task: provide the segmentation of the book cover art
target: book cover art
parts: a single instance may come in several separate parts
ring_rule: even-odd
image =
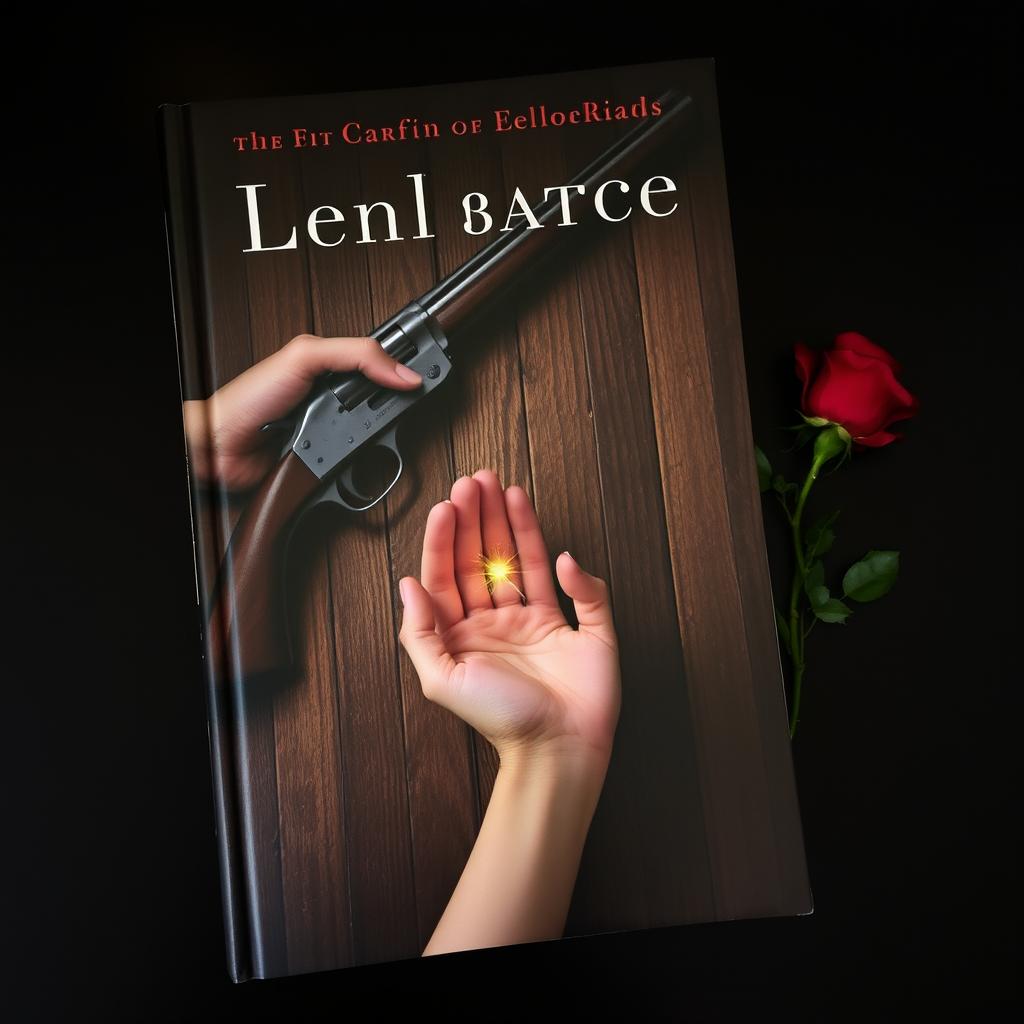
[[[409,89],[167,105],[160,109],[170,250],[229,970],[235,980],[281,976],[510,943],[715,920],[808,913],[811,909],[750,431],[713,62],[689,60]]]

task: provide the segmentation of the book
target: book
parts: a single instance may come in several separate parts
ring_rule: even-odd
[[[580,856],[563,936],[812,912],[750,426],[713,60],[684,60],[379,91],[164,104],[158,112],[195,558],[201,680],[206,689],[228,969],[235,982],[421,956],[473,851],[500,770],[496,748],[465,720],[427,697],[399,634],[404,611],[397,581],[420,573],[427,516],[460,478],[488,468],[530,496],[552,565],[563,550],[608,584],[621,678],[621,704],[606,774]],[[388,389],[357,372],[321,372],[289,413],[260,426],[266,473],[230,480],[192,440],[189,415],[293,341],[367,336],[421,374],[416,390]],[[557,590],[565,620],[576,626],[574,602]]]

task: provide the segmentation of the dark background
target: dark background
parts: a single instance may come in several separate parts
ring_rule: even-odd
[[[978,1010],[1014,998],[1018,792],[1013,780],[1016,688],[1010,653],[1020,549],[1010,485],[1018,475],[1018,274],[1015,101],[1018,25],[1007,4],[973,3],[968,12],[942,18],[922,3],[835,10],[791,8],[754,22],[740,9],[711,18],[685,6],[671,35],[637,9],[582,46],[571,31],[447,34],[406,25],[402,41],[337,20],[226,27],[117,24],[117,37],[95,22],[52,21],[8,38],[26,65],[12,86],[5,120],[8,305],[6,424],[15,459],[7,485],[8,670],[5,674],[5,997],[25,1020],[63,1015],[147,1019],[192,1017],[203,1005],[233,1015],[352,1012],[352,998],[488,1016],[598,1006],[706,1020],[759,1010],[834,1020],[852,1010],[921,1003]],[[225,964],[178,385],[154,113],[159,102],[389,87],[711,55],[715,58],[752,414],[757,442],[782,465],[798,395],[791,345],[827,346],[839,330],[858,330],[895,353],[922,408],[902,442],[865,454],[816,486],[810,509],[843,508],[831,577],[871,547],[901,550],[901,577],[894,591],[841,626],[817,626],[808,643],[810,666],[794,756],[816,909],[812,917],[661,929],[510,947],[232,987]],[[790,569],[776,508],[768,508],[771,566],[780,588]]]

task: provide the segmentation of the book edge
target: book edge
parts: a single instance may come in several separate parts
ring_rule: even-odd
[[[207,694],[207,732],[215,817],[214,832],[218,855],[227,966],[232,982],[239,983],[253,977],[248,917],[241,895],[245,888],[237,858],[231,809],[237,800],[230,756],[225,749],[220,725],[224,717],[218,702],[230,700],[227,691],[211,677],[208,642],[202,610],[204,605],[201,589],[203,574],[197,522],[204,514],[197,491],[193,486],[183,417],[182,438],[196,589],[196,621]],[[163,204],[174,331],[179,372],[179,397],[183,407],[186,391],[205,394],[200,352],[190,352],[190,346],[197,347],[201,333],[191,272],[197,265],[196,241],[189,227],[194,207],[190,182],[188,128],[188,104],[163,103],[157,107],[156,120],[163,175]]]

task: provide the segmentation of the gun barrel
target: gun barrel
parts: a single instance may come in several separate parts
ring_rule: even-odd
[[[403,327],[410,313],[423,312],[440,328],[439,344],[445,349],[449,333],[460,328],[477,313],[490,306],[498,295],[526,277],[570,232],[532,228],[525,216],[515,227],[490,242],[431,289],[371,332],[389,355],[403,362],[417,350]],[[645,159],[667,133],[689,116],[693,97],[672,88],[657,98],[661,112],[648,118],[617,140],[567,183],[568,187],[584,185],[584,194],[592,195],[596,186],[612,178],[629,176]],[[328,384],[340,404],[350,410],[381,388],[358,372],[329,375]],[[562,215],[561,199],[556,195],[531,208],[536,220],[544,227]],[[585,219],[582,194],[569,192],[568,199],[573,215]]]
[[[532,228],[525,217],[511,230],[500,235],[417,300],[427,313],[435,317],[445,333],[457,328],[508,286],[519,279],[527,267],[532,267],[543,253],[554,248],[565,233]],[[663,139],[669,128],[678,126],[692,110],[692,97],[672,88],[660,96],[661,114],[649,117],[606,149],[572,179],[568,186],[582,185],[589,196],[599,184],[612,178],[629,175]],[[562,215],[561,199],[556,195],[532,208],[536,221],[545,226]],[[570,207],[577,205],[582,197],[578,194],[569,194]]]

